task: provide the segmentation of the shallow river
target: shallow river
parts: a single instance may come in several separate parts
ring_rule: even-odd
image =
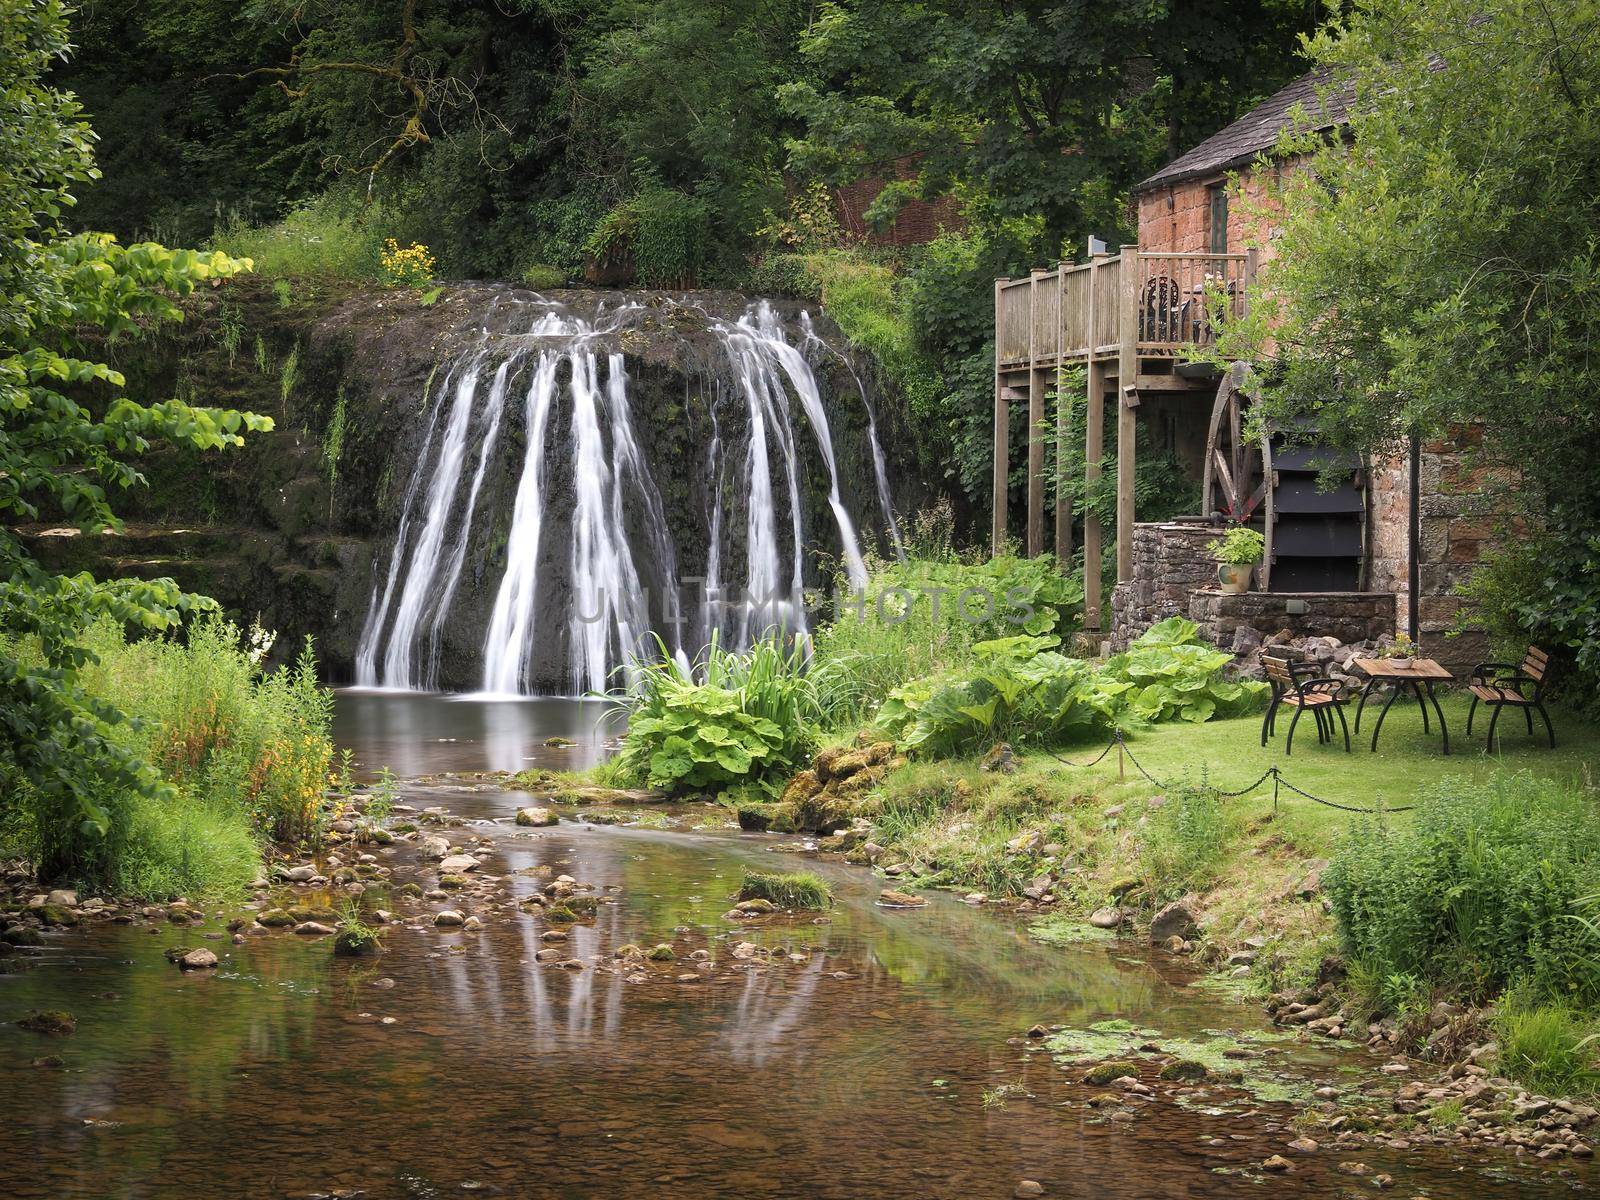
[[[1118,1017],[1175,1037],[1222,1029],[1249,1039],[1266,1028],[1260,1014],[1151,963],[1133,941],[1056,950],[1029,941],[1017,919],[938,896],[922,911],[875,907],[878,885],[865,869],[822,863],[839,896],[825,923],[783,917],[736,928],[722,918],[746,865],[794,864],[773,839],[727,831],[667,832],[566,823],[552,830],[520,830],[506,819],[524,798],[515,793],[416,787],[402,798],[419,807],[437,804],[480,823],[450,832],[494,839],[483,867],[527,893],[554,872],[613,891],[594,924],[574,926],[570,952],[586,961],[625,943],[673,942],[681,958],[709,948],[719,969],[699,982],[535,965],[542,925],[533,917],[495,913],[479,933],[396,927],[381,960],[335,960],[326,941],[278,934],[234,944],[189,930],[104,924],[50,939],[41,954],[4,960],[0,1004],[0,1195],[20,1197],[454,1197],[1010,1197],[1020,1179],[1039,1180],[1050,1197],[1378,1195],[1368,1183],[1334,1171],[1354,1150],[1302,1156],[1289,1176],[1263,1177],[1256,1166],[1292,1139],[1292,1107],[1214,1088],[1144,1106],[1130,1119],[1111,1119],[1083,1103],[1095,1090],[1020,1035],[1037,1021],[1077,1028]],[[401,774],[581,762],[602,750],[597,710],[563,702],[497,705],[343,693],[338,734],[368,771],[386,763]],[[1396,1178],[1395,1196],[1570,1196],[1597,1182],[1592,1172],[1517,1165],[1512,1159],[1363,1148],[1358,1158]],[[1375,1063],[1364,1054],[1260,1040],[1252,1051],[1290,1086],[1356,1083]],[[68,1008],[79,1020],[71,1037],[49,1040],[9,1023],[30,1008]],[[224,959],[219,971],[181,974],[161,954],[176,944],[209,945]],[[722,970],[741,939],[795,952],[754,970]],[[541,745],[553,733],[580,743],[560,752]],[[65,1060],[59,1070],[32,1065],[47,1053]]]

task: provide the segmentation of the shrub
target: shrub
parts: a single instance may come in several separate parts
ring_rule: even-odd
[[[1203,785],[1176,789],[1150,816],[1140,843],[1140,867],[1147,891],[1158,903],[1210,884],[1231,839],[1233,824],[1215,790]]]
[[[567,279],[566,273],[559,268],[546,263],[534,263],[522,270],[521,281],[524,286],[539,292],[562,288],[566,285]]]
[[[1217,714],[1230,715],[1257,708],[1269,689],[1256,681],[1229,681],[1224,672],[1232,662],[1232,655],[1209,646],[1200,639],[1197,624],[1176,615],[1153,626],[1132,643],[1127,651],[1108,660],[1102,672],[1111,680],[1131,685],[1126,698],[1129,713],[1135,718],[1154,723],[1175,719],[1202,723]]]
[[[1056,638],[1021,635],[991,640],[970,647],[974,662],[968,667],[915,680],[894,690],[878,711],[877,723],[907,748],[953,754],[1003,740],[1016,744],[1056,742],[1108,731],[1126,721],[1206,720],[1217,714],[1241,711],[1258,701],[1266,689],[1263,684],[1231,682],[1222,675],[1232,656],[1201,643],[1194,623],[1174,617],[1151,628],[1124,653],[1099,666],[1055,651]]]
[[[420,287],[432,282],[436,266],[435,258],[426,246],[415,242],[406,247],[401,247],[395,238],[385,238],[383,249],[380,253],[380,273],[383,282],[392,287]]]
[[[110,817],[104,835],[88,830],[37,790],[16,789],[21,818],[6,831],[15,848],[48,871],[53,863],[83,883],[128,896],[151,897],[222,893],[246,887],[259,864],[257,841],[262,835],[290,839],[315,836],[321,824],[332,757],[331,694],[319,685],[309,645],[294,665],[263,676],[259,667],[271,645],[271,636],[256,628],[246,640],[236,627],[213,616],[192,623],[183,642],[170,638],[125,639],[120,627],[106,620],[86,631],[85,643],[99,661],[82,672],[88,691],[134,718],[115,727],[118,740],[157,770],[167,795],[156,800],[129,793],[101,797]]]
[[[1583,902],[1600,889],[1600,830],[1593,791],[1520,773],[1480,783],[1448,781],[1422,793],[1413,825],[1397,829],[1379,816],[1352,826],[1323,876],[1347,953],[1376,978],[1410,975],[1482,1000],[1521,978],[1534,999],[1589,1006],[1600,1000],[1600,940],[1584,917]]]
[[[1223,537],[1207,542],[1206,550],[1219,563],[1233,565],[1248,566],[1259,562],[1264,552],[1265,539],[1262,534],[1244,525],[1236,525],[1226,531]]]
[[[720,789],[748,782],[772,791],[812,748],[819,714],[816,686],[807,673],[802,648],[785,649],[771,636],[741,653],[727,652],[713,641],[697,683],[663,653],[660,661],[639,665],[628,698],[629,726],[619,758],[619,769],[654,786],[673,791]]]
[[[649,187],[612,208],[599,222],[583,246],[588,256],[604,265],[619,266],[630,261],[638,280],[652,287],[692,287],[704,262],[709,235],[710,210],[705,201],[678,190],[657,185]]]
[[[832,904],[831,887],[814,872],[772,873],[746,870],[738,895],[738,900],[764,899],[781,908],[796,910],[821,910]]]
[[[964,562],[944,548],[934,547],[930,556],[892,564],[876,564],[864,595],[854,596],[815,636],[816,655],[828,668],[822,700],[831,725],[845,728],[871,716],[893,690],[920,676],[977,663],[974,646],[1019,632],[1039,635],[1076,629],[1083,597],[1081,575],[1064,577],[1050,561],[1000,557],[983,562]]]

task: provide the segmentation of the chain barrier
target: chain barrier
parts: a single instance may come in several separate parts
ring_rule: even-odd
[[[1246,796],[1257,790],[1270,779],[1272,783],[1274,812],[1278,809],[1280,785],[1308,800],[1340,811],[1370,815],[1408,812],[1414,810],[1415,805],[1366,807],[1343,804],[1314,795],[1283,778],[1279,766],[1272,765],[1250,784],[1238,790],[1225,790],[1213,787],[1207,788],[1220,798],[1236,798]],[[1077,768],[1088,768],[1096,765],[1107,757],[1113,749],[1118,750],[1120,765],[1123,755],[1148,782],[1164,791],[1173,789],[1178,786],[1161,780],[1150,773],[1133,754],[1119,728],[1114,733],[1109,743],[1096,757],[1086,762],[1074,762],[1046,750],[1047,755],[1066,766]]]

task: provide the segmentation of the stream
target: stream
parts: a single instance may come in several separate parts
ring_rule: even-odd
[[[806,860],[835,886],[837,904],[827,914],[724,920],[744,868],[797,869],[796,840],[736,833],[711,806],[678,809],[684,829],[664,830],[565,822],[551,829],[521,829],[509,821],[525,794],[436,784],[403,787],[402,803],[442,807],[470,822],[445,834],[490,838],[481,866],[521,895],[564,872],[604,896],[596,920],[572,926],[567,951],[592,966],[571,971],[536,962],[543,922],[513,909],[488,914],[478,932],[396,924],[381,959],[335,959],[326,939],[273,934],[229,944],[222,914],[202,928],[95,922],[0,964],[0,1172],[6,1197],[730,1197],[1009,1197],[1025,1178],[1053,1197],[1380,1195],[1371,1183],[1336,1170],[1354,1150],[1299,1155],[1291,1174],[1265,1175],[1259,1164],[1294,1138],[1294,1106],[1220,1086],[1170,1089],[1129,1116],[1084,1105],[1097,1090],[1024,1033],[1037,1022],[1080,1029],[1115,1018],[1175,1039],[1226,1030],[1286,1089],[1355,1085],[1378,1065],[1362,1051],[1276,1040],[1259,1008],[1223,996],[1130,939],[1054,949],[1030,940],[1020,918],[935,894],[917,911],[877,907],[878,882],[866,868]],[[385,764],[401,775],[582,765],[606,752],[602,708],[568,701],[473,701],[348,691],[339,695],[336,734],[368,774]],[[1589,1167],[1520,1164],[1510,1156],[1366,1147],[1359,1159],[1395,1179],[1394,1195],[1531,1197],[1580,1194],[1598,1180]],[[674,945],[678,961],[641,979],[609,965],[612,950],[628,943]],[[66,1008],[78,1017],[74,1035],[49,1040],[11,1023],[31,1008]],[[221,968],[182,974],[162,956],[173,945],[211,946]],[[383,860],[398,872],[416,853],[402,842]],[[732,947],[745,940],[773,953],[735,962]],[[694,950],[716,960],[694,979]],[[542,744],[553,734],[578,743],[560,750]]]

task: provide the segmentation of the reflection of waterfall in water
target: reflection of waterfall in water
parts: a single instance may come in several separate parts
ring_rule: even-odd
[[[672,319],[699,320],[701,366],[684,399],[711,423],[708,449],[689,460],[709,473],[699,480],[663,456],[684,451],[661,446],[659,405],[651,405],[647,454],[628,355],[653,312],[634,302],[584,315],[534,296],[497,296],[460,351],[442,365],[443,382],[430,397],[418,460],[405,490],[394,544],[373,591],[356,658],[358,685],[426,690],[468,679],[493,695],[604,690],[616,682],[618,668],[654,652],[651,632],[686,666],[686,649],[716,637],[725,645],[744,646],[773,626],[804,634],[804,581],[818,554],[832,551],[853,588],[866,585],[867,570],[855,519],[849,509],[824,386],[813,363],[830,350],[803,313],[793,342],[779,313],[762,301],[734,321],[713,320],[697,310],[669,308]],[[899,543],[874,416],[858,378],[879,508],[893,548]],[[685,493],[707,495],[703,530],[673,529],[657,478],[669,479],[680,507]],[[682,545],[704,554],[706,593],[681,616]],[[825,501],[825,529],[807,531],[807,503],[814,495]]]

